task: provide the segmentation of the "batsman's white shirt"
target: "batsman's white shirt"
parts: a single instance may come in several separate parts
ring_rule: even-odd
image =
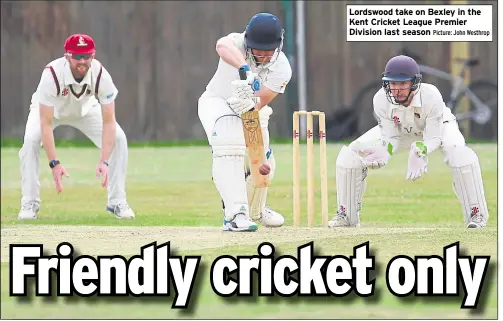
[[[455,117],[450,110],[445,104],[441,94],[436,86],[423,82],[413,98],[411,104],[407,107],[400,105],[394,105],[389,102],[382,87],[373,97],[374,114],[377,120],[378,124],[356,140],[355,144],[361,143],[365,145],[372,141],[380,140],[386,142],[390,142],[393,146],[393,151],[395,152],[400,149],[408,150],[414,141],[423,141],[427,147],[428,154],[434,151],[443,144],[464,145],[465,141],[459,130]]]
[[[239,79],[239,74],[236,68],[226,63],[220,57],[217,69],[214,75],[207,85],[206,90],[202,95],[199,101],[199,116],[209,139],[215,122],[221,116],[232,113],[225,100],[231,97],[232,93],[231,82]],[[284,53],[280,52],[275,62],[269,66],[263,68],[255,67],[251,60],[252,58],[248,58],[248,62],[251,68],[252,72],[257,73],[261,86],[264,86],[280,94],[284,92],[292,76],[292,70],[288,59]],[[244,33],[232,33],[228,35],[232,40],[241,53],[245,56],[245,46]],[[260,117],[261,127],[267,127],[269,117],[272,113],[272,109],[268,106],[264,106],[259,112]],[[219,100],[209,98],[221,98]]]
[[[257,73],[262,85],[278,93],[284,93],[286,86],[290,80],[292,75],[292,69],[286,55],[281,51],[276,61],[268,67],[264,68],[257,68],[249,61],[252,72]],[[206,88],[207,92],[212,95],[216,95],[225,99],[229,98],[232,94],[231,89],[231,82],[240,78],[236,68],[226,63],[220,58],[217,69],[213,77],[210,81]],[[231,33],[229,36],[234,42],[236,46],[244,56],[245,52],[244,33]]]
[[[71,72],[69,63],[64,56],[49,63],[43,71],[39,84],[31,99],[32,107],[36,106],[40,103],[54,108],[54,117],[58,119],[63,118],[77,118],[85,116],[92,108],[101,104],[108,104],[114,101],[117,96],[118,91],[109,73],[98,60],[93,59],[90,67],[86,75],[80,83],[75,80]]]

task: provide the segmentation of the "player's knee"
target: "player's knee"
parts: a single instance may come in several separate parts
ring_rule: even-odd
[[[464,146],[466,143],[465,139],[463,135],[459,129],[457,122],[446,122],[448,123],[444,123],[443,127],[442,140],[442,144],[443,148],[450,148],[456,146]]]
[[[343,146],[339,153],[337,157],[336,164],[337,167],[350,168],[361,168],[364,166],[360,157],[354,150],[349,147],[345,146]]]
[[[215,123],[210,141],[213,153],[213,157],[232,156],[245,156],[246,148],[241,120],[239,117],[232,115],[227,115],[219,118]]]
[[[350,149],[356,152],[357,151],[359,146],[361,145],[359,141],[357,140],[353,141],[347,146],[350,148]]]
[[[262,128],[267,127],[268,127],[268,122],[270,118],[270,115],[272,115],[273,111],[271,107],[266,105],[267,106],[263,106],[259,111],[259,120]]]
[[[259,112],[259,119],[264,145],[264,149],[267,150],[270,148],[270,136],[268,127],[268,123],[270,118],[270,116],[273,112],[272,108],[266,105],[266,106],[262,107]]]
[[[461,167],[469,165],[478,162],[478,157],[476,153],[468,146],[464,145],[465,146],[456,146],[444,147],[444,161],[448,166],[453,167]]]
[[[370,144],[363,140],[357,139],[353,141],[348,145],[348,148],[352,150],[354,153],[358,154],[360,151],[361,150],[372,144]]]

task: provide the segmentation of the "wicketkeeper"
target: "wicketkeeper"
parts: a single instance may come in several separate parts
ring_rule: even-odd
[[[409,152],[407,173],[405,179],[410,180],[417,180],[427,172],[428,156],[439,148],[443,154],[445,163],[451,168],[454,191],[462,206],[464,221],[468,228],[481,228],[486,226],[489,216],[484,190],[479,160],[475,152],[465,144],[465,139],[460,131],[455,117],[445,105],[441,93],[434,85],[423,83],[418,65],[412,58],[405,56],[396,56],[389,60],[382,76],[383,87],[375,95],[373,99],[374,111],[378,124],[349,145],[342,148],[336,160],[336,175],[338,212],[329,223],[329,227],[355,227],[360,225],[360,211],[362,207],[362,200],[366,186],[367,168],[376,169],[385,166],[390,158],[398,152],[405,150]]]

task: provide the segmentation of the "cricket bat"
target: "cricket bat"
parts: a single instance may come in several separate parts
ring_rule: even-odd
[[[260,166],[266,162],[266,155],[265,155],[263,139],[260,123],[258,110],[256,108],[244,113],[241,116],[246,147],[248,156],[251,175],[254,187],[257,188],[265,187],[269,186],[269,180],[268,175],[261,175],[259,171]],[[241,80],[247,80],[246,71],[240,67],[239,74]]]

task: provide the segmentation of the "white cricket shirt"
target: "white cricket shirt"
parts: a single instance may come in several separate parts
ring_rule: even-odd
[[[108,104],[112,102],[116,99],[118,92],[109,73],[101,64],[98,60],[93,59],[90,67],[86,75],[80,83],[75,80],[71,72],[69,63],[64,56],[49,63],[43,71],[39,84],[35,92],[32,96],[31,102],[34,107],[39,104],[54,107],[54,118],[80,117],[83,116],[93,107],[99,107],[99,104]]]
[[[266,87],[277,93],[283,93],[292,76],[292,70],[288,59],[284,53],[280,52],[276,61],[272,64],[263,68],[256,68],[252,63],[250,56],[247,61],[251,68],[252,72],[257,73],[260,80],[261,85]],[[221,97],[227,100],[232,94],[231,82],[239,79],[239,74],[236,68],[226,63],[220,58],[216,72],[206,87],[206,95]],[[244,33],[231,33],[229,35],[240,52],[245,56],[245,50]]]
[[[442,139],[442,128],[444,122],[455,120],[455,117],[449,108],[444,103],[442,96],[437,87],[431,84],[422,83],[413,98],[411,104],[407,107],[400,105],[394,105],[389,102],[386,96],[384,89],[382,88],[375,94],[373,100],[374,112],[378,122],[381,132],[382,141],[390,142],[393,146],[393,151],[396,151],[401,138],[405,137],[409,138],[416,137],[424,142],[427,147],[428,155],[440,146]]]

